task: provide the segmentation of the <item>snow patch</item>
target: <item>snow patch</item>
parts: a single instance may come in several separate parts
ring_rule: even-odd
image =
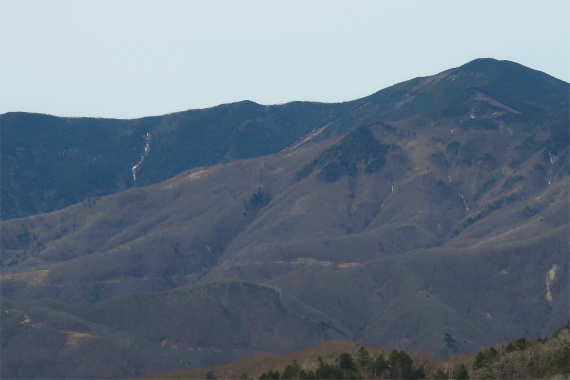
[[[466,212],[467,211],[469,210],[469,208],[466,201],[465,201],[464,197],[460,192],[459,194],[464,204]]]
[[[135,182],[136,180],[136,174],[140,167],[143,161],[150,151],[150,145],[151,135],[148,131],[145,136],[145,140],[146,144],[145,143],[144,153],[141,157],[138,163],[132,167],[133,179]]]
[[[554,264],[552,268],[547,272],[546,277],[546,297],[547,301],[551,301],[553,300],[550,288],[551,283],[555,280],[556,273],[558,269],[558,265]]]

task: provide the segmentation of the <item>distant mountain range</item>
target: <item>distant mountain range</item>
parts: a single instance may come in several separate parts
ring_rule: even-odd
[[[135,120],[75,119],[13,112],[1,115],[2,377],[132,377],[171,369],[206,367],[262,352],[282,354],[338,338],[390,348],[423,350],[443,358],[526,336],[549,336],[569,319],[569,84],[513,62],[479,59],[433,76],[409,80],[358,100],[336,104],[298,102],[270,107],[246,102]]]

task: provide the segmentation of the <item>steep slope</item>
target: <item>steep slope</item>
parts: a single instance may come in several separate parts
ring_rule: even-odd
[[[202,337],[192,317],[171,322],[168,315],[152,311],[170,305],[165,295],[201,292],[203,305],[217,304],[220,293],[200,290],[225,282],[261,284],[265,296],[251,310],[272,309],[277,301],[299,325],[269,333],[250,330],[250,336],[263,336],[271,343],[292,336],[292,329],[322,328],[295,350],[334,336],[390,347],[422,349],[441,357],[524,336],[549,335],[569,318],[568,255],[569,195],[568,84],[512,63],[483,59],[429,78],[419,78],[376,94],[346,116],[320,127],[280,153],[189,170],[163,182],[85,201],[55,212],[2,222],[2,295],[21,304],[13,309],[23,312],[48,296],[74,305],[56,306],[76,318],[112,329],[109,336],[126,334],[142,341],[150,351],[160,349],[155,326],[174,324],[169,333],[179,338],[175,345],[199,346],[221,347],[214,357],[191,356],[193,367],[263,351],[283,352],[293,347],[265,345],[261,338],[240,346],[232,333]],[[220,320],[235,321],[248,316],[238,305],[252,302],[248,291],[231,292],[232,301],[242,315],[227,314]],[[18,319],[19,328],[2,343],[9,347],[26,332]],[[129,294],[145,292],[150,303],[133,304]],[[127,308],[149,316],[133,322]],[[176,334],[186,328],[194,334]],[[165,365],[157,359],[155,368]]]

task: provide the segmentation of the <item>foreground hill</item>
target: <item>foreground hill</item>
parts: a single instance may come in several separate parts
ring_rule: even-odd
[[[47,299],[14,302],[7,299],[2,300],[2,378],[126,378],[174,368],[192,368],[226,362],[253,352],[264,352],[284,353],[303,348],[314,343],[344,337],[342,333],[320,322],[292,312],[281,301],[277,292],[273,289],[249,283],[231,282],[176,289],[168,292],[127,295],[91,305],[74,305]]]
[[[549,336],[568,320],[569,294],[568,84],[511,62],[479,60],[437,75],[405,82],[363,99],[356,108],[347,102],[347,114],[316,128],[282,152],[192,169],[165,181],[83,201],[57,211],[2,222],[2,315],[11,316],[2,320],[3,376],[15,377],[23,367],[32,372],[25,376],[72,377],[131,377],[173,368],[199,368],[261,352],[280,354],[339,338],[396,349],[421,349],[441,358],[524,336]],[[39,348],[29,357],[22,353],[31,346]]]
[[[160,379],[201,379],[214,377],[228,379],[322,379],[326,378],[363,379],[460,379],[475,378],[524,379],[566,379],[569,374],[570,335],[567,327],[558,330],[551,338],[520,338],[511,343],[492,346],[480,351],[455,356],[447,360],[439,360],[419,352],[389,351],[377,346],[364,347],[345,340],[332,340],[304,350],[279,356],[264,354],[250,357],[208,369],[190,370],[177,370],[154,374],[143,378]]]

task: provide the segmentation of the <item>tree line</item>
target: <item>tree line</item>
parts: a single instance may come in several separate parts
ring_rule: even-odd
[[[305,380],[316,379],[435,379],[440,380],[495,379],[539,379],[568,378],[570,374],[570,330],[567,326],[558,330],[552,337],[533,339],[521,338],[511,343],[494,346],[481,351],[474,355],[471,362],[463,360],[463,364],[450,365],[448,362],[437,365],[426,360],[421,363],[416,364],[409,354],[404,351],[393,350],[386,356],[382,353],[373,357],[365,347],[360,347],[355,357],[347,352],[342,353],[329,364],[319,356],[316,363],[309,366],[303,366],[295,359],[281,371],[272,369],[260,375],[259,380],[301,379]],[[206,379],[216,379],[215,374],[211,370],[206,374]],[[242,373],[240,380],[248,379],[247,373]]]

